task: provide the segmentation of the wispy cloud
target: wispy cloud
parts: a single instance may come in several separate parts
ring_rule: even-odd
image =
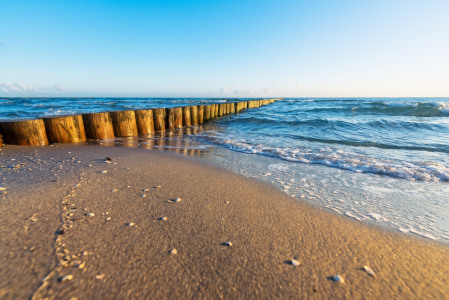
[[[268,87],[262,90],[264,91],[262,92],[269,93],[273,92],[277,85],[276,83],[274,86]]]
[[[224,94],[227,93],[227,86],[223,86],[225,87],[220,89],[220,93]]]
[[[236,90],[235,89],[234,94],[241,94],[244,92],[240,89]]]
[[[7,45],[1,41],[0,42],[0,47],[7,47]]]
[[[20,83],[4,83],[0,82],[0,88],[5,92],[17,91],[20,92],[32,91],[37,92],[42,92],[41,90],[34,88],[32,88],[31,84],[30,86]]]
[[[234,94],[252,94],[253,92],[253,90],[244,90],[244,91],[240,89],[237,90],[236,91],[235,89]]]
[[[301,86],[302,88],[302,83],[300,83],[292,87],[292,90],[298,90]]]
[[[59,84],[57,84],[53,87],[55,91],[56,90],[59,91],[63,91],[66,89],[64,87]]]

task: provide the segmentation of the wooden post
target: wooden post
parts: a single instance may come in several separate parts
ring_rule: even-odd
[[[183,126],[183,111],[182,107],[178,108],[175,108],[174,122],[175,128],[182,128]]]
[[[168,108],[170,109],[166,109],[166,117],[165,122],[167,131],[168,130],[174,130],[174,119],[175,113],[174,108]]]
[[[74,118],[74,122],[75,128],[77,132],[79,137],[82,142],[87,140],[84,124],[82,115],[75,115]]]
[[[111,119],[113,124],[114,134],[118,137],[125,137],[136,136],[138,135],[137,128],[135,113],[134,111],[115,111],[110,113]]]
[[[226,114],[226,104],[219,104],[219,110],[218,114],[220,117]]]
[[[104,113],[99,113],[83,114],[82,116],[86,133],[86,137],[92,139],[109,139],[114,138],[114,132],[113,128],[112,121],[108,112],[102,112]]]
[[[203,114],[203,121],[207,121],[207,120],[211,119],[211,105],[204,105]]]
[[[230,103],[230,113],[234,114],[236,111],[235,112],[236,103]]]
[[[256,101],[248,101],[248,107],[249,109],[254,108],[255,102]]]
[[[219,115],[219,104],[214,104],[215,106],[214,105],[215,109],[215,117],[218,117]]]
[[[187,107],[182,107],[183,115],[183,122],[184,126],[189,127],[192,125],[191,122],[190,107],[186,106]],[[181,126],[182,128],[182,125]]]
[[[53,116],[42,118],[44,122],[47,136],[49,143],[77,143],[82,141],[82,137],[80,135],[80,128],[82,124],[83,134],[84,132],[84,125],[81,118],[81,125],[78,118],[75,122],[75,116]]]
[[[210,119],[213,119],[215,116],[215,104],[211,104],[210,107],[211,108],[210,111]]]
[[[1,133],[0,136],[0,147],[3,147],[3,141]]]
[[[196,126],[199,124],[198,107],[199,106],[190,106],[190,111],[191,125]]]
[[[137,110],[136,109],[135,114],[137,129],[138,134],[151,134],[155,132],[153,110],[149,109],[151,110]]]
[[[154,120],[154,130],[157,131],[165,131],[165,123],[166,111],[163,107],[162,109],[155,109],[153,110]]]
[[[47,145],[49,144],[45,128],[44,120],[40,119],[35,120],[27,120],[5,121],[0,121],[0,132],[3,137],[4,144],[22,145],[37,146]]]
[[[246,109],[248,109],[248,101],[245,101],[244,104],[243,108]]]
[[[205,106],[203,105],[199,105],[198,108],[198,125],[202,124],[204,120],[204,108]]]

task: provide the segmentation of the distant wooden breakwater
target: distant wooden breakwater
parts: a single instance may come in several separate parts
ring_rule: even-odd
[[[255,108],[272,103],[280,99],[264,99],[247,101],[169,108],[161,108],[93,113],[75,115],[42,117],[37,119],[17,120],[0,120],[0,147],[4,144],[39,146],[55,143],[73,143],[82,142],[88,139],[109,139],[117,137],[129,137],[141,134],[151,134],[158,131],[174,130],[179,128],[199,125],[208,120],[228,114],[239,113],[244,109]]]

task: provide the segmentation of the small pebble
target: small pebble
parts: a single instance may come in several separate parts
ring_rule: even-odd
[[[80,269],[83,269],[85,267],[85,263],[84,262],[78,265],[79,270]]]
[[[229,204],[228,200],[227,202],[226,200],[225,204]]]
[[[181,198],[177,198],[173,201],[178,202],[182,201],[181,200]]]
[[[95,216],[95,213],[91,213],[87,214],[87,216],[91,217]]]
[[[172,249],[171,251],[170,249],[170,254],[175,254],[173,255],[177,254],[177,250],[176,249]]]
[[[7,189],[4,187],[0,187],[0,191],[3,191]]]
[[[111,220],[111,217],[109,217],[104,220],[108,220],[107,221]]]
[[[89,167],[92,167],[92,165],[89,165]]]
[[[84,251],[82,254],[83,256],[87,256],[89,254],[88,251]]]
[[[231,247],[232,245],[232,243],[230,242],[226,242],[224,243],[223,244],[223,245]]]
[[[161,217],[160,220],[162,221],[166,221],[167,219],[167,217]]]
[[[340,276],[340,275],[336,275],[332,277],[332,280],[336,282],[344,283],[345,282],[343,278],[343,277]]]
[[[367,266],[364,266],[365,271],[370,275],[373,276],[375,276],[375,274],[373,270]]]
[[[96,279],[100,280],[104,278],[105,274],[100,274],[102,275],[96,275]]]
[[[292,265],[295,266],[299,266],[300,264],[300,262],[296,260],[292,259],[291,262]]]
[[[127,186],[125,187],[130,188],[132,186]]]
[[[131,223],[126,224],[129,226],[134,226],[135,224],[131,222]]]
[[[112,189],[112,192],[116,192],[115,188],[113,191]]]
[[[71,274],[67,275],[61,278],[60,281],[62,282],[66,281],[71,280],[73,279],[73,275],[69,275]]]
[[[113,159],[109,157],[106,157],[105,160],[110,161],[114,160]]]
[[[148,192],[150,190],[148,189],[144,189],[143,192]]]
[[[101,172],[102,174],[107,173],[107,171],[103,171]]]
[[[157,186],[154,188],[160,189],[161,187],[162,186]]]
[[[146,197],[146,195],[144,194],[142,195],[140,196],[142,197]]]

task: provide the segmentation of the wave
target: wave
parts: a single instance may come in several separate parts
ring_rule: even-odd
[[[275,157],[288,161],[293,162],[309,164],[319,164],[351,171],[359,173],[372,173],[410,180],[431,181],[449,181],[449,168],[442,164],[430,162],[419,164],[399,161],[385,160],[370,157],[342,150],[336,150],[329,147],[325,147],[317,149],[297,148],[293,147],[281,148],[277,148],[264,145],[254,145],[247,142],[216,136],[208,139],[231,150],[250,154],[263,155]]]

